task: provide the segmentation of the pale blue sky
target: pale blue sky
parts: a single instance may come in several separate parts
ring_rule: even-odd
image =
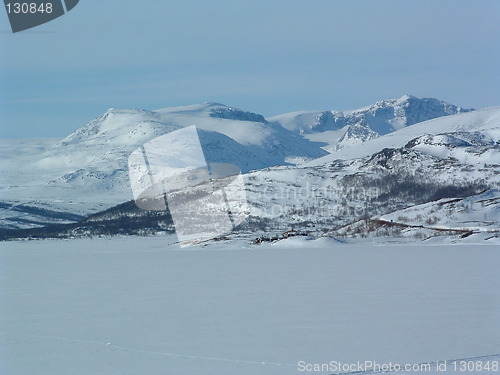
[[[0,11],[0,137],[62,137],[113,107],[153,109],[178,105],[215,101],[270,116],[297,110],[355,109],[380,100],[409,94],[439,98],[461,106],[480,108],[500,104],[500,0],[420,0],[416,1],[356,0],[184,0],[168,1],[80,0],[79,5],[63,17],[31,30],[12,35],[5,11]]]

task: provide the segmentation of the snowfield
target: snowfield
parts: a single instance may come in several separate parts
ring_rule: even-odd
[[[329,374],[341,371],[306,371],[306,365],[340,362],[348,364],[367,361],[380,363],[418,364],[466,358],[484,363],[500,360],[499,312],[500,256],[498,245],[455,245],[413,246],[409,244],[370,246],[369,242],[343,244],[331,239],[308,240],[304,238],[293,238],[272,244],[250,245],[240,240],[181,249],[175,243],[176,237],[163,237],[3,242],[0,249],[0,373],[8,375],[160,374],[247,375],[316,373]],[[449,361],[447,373],[454,373]]]

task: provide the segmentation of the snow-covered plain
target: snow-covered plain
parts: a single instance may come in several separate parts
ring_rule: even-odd
[[[179,249],[175,237],[130,238],[3,242],[0,249],[0,374],[12,375],[155,374],[254,375],[267,374],[332,373],[336,371],[301,372],[298,364],[322,364],[334,361],[350,364],[359,361],[376,361],[380,363],[414,364],[457,359],[481,357],[482,362],[499,360],[500,347],[499,320],[500,255],[498,246],[476,245],[456,245],[414,246],[407,244],[372,246],[367,243],[342,244],[326,238],[313,241],[302,238],[289,239],[272,244],[250,245],[241,240]]]

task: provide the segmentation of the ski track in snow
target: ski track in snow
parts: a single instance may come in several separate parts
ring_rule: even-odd
[[[166,356],[178,358],[196,359],[203,360],[224,362],[239,363],[244,364],[263,365],[297,367],[296,364],[290,364],[275,362],[263,361],[247,360],[227,358],[223,358],[206,356],[183,354],[167,352],[146,350],[123,346],[104,341],[88,340],[65,337],[46,335],[16,333],[7,334],[0,331],[0,335],[6,336],[10,335],[45,339],[76,343],[93,344],[103,346],[109,349],[115,349],[137,353],[149,354]]]
[[[67,342],[90,344],[99,345],[111,350],[119,350],[137,353],[156,355],[167,356],[177,358],[195,359],[202,360],[224,362],[247,364],[265,366],[279,366],[297,368],[297,364],[293,364],[267,361],[246,360],[229,358],[214,357],[197,355],[182,354],[169,352],[156,351],[133,348],[102,341],[80,339],[56,336],[16,333],[8,335],[57,340]],[[446,363],[449,365],[455,362],[484,361],[496,360],[500,359],[500,353],[477,356],[426,362],[422,362],[414,365],[419,367],[430,366],[431,370],[439,364]],[[367,370],[365,371],[359,371],[332,373],[332,375],[377,374],[394,374],[399,372],[394,371],[374,370]],[[7,336],[4,332],[0,332],[0,335]]]

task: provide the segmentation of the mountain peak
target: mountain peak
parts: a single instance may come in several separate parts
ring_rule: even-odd
[[[203,102],[202,105],[204,105],[209,108],[212,107],[228,107],[227,105],[217,102]]]
[[[410,94],[406,94],[401,97],[395,100],[398,101],[407,101],[413,99],[421,99],[415,96]]]
[[[237,108],[224,106],[219,106],[211,109],[209,115],[210,117],[227,119],[234,120],[256,122],[267,124],[267,121],[262,115],[251,112],[241,110]]]

